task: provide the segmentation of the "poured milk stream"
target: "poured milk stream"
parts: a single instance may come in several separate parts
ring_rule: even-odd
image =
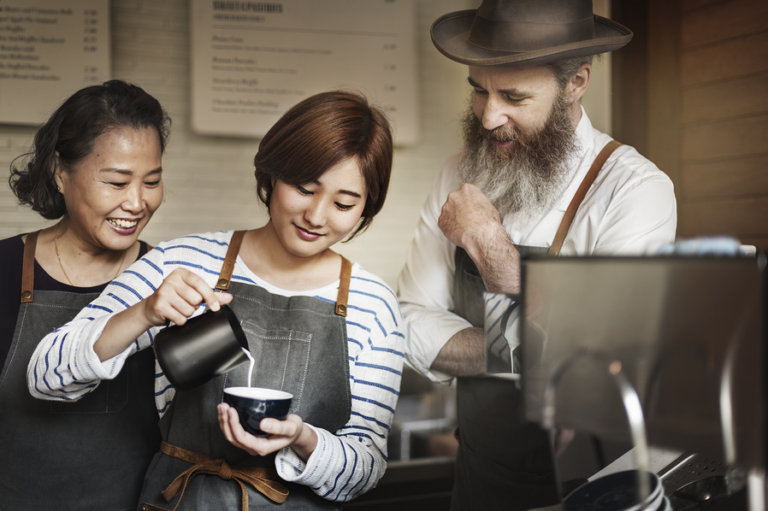
[[[248,382],[248,386],[249,388],[253,385],[251,383],[253,369],[254,369],[255,360],[247,349],[243,348],[242,349],[244,353],[245,353],[249,360]]]

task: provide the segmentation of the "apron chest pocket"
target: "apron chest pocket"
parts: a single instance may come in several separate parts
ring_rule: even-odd
[[[103,380],[97,388],[77,401],[73,402],[49,401],[49,412],[53,414],[73,415],[78,414],[100,414],[117,413],[127,404],[129,395],[129,383],[128,368],[126,365],[114,380]]]
[[[293,397],[290,413],[300,414],[302,397],[307,376],[310,353],[312,334],[293,330],[265,330],[250,321],[244,320],[242,326],[248,340],[251,353],[255,361],[252,377],[252,386],[270,388],[291,393]],[[245,364],[236,369],[237,373],[244,370],[246,386],[248,368]]]

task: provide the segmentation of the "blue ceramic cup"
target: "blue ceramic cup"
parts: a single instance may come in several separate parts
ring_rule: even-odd
[[[224,389],[224,401],[236,410],[241,424],[245,430],[255,436],[268,436],[258,427],[263,418],[274,418],[280,420],[284,420],[288,414],[292,401],[292,394],[285,392],[271,389],[251,387],[231,387]]]

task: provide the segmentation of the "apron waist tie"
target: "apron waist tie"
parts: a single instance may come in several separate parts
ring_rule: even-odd
[[[242,494],[242,510],[247,511],[249,507],[247,489],[244,483],[250,483],[254,489],[278,504],[283,503],[287,498],[289,491],[280,481],[275,469],[266,467],[230,466],[222,459],[214,460],[204,455],[196,453],[162,442],[160,450],[167,455],[194,464],[179,476],[161,493],[167,502],[179,495],[179,500],[174,508],[176,510],[188,484],[196,474],[210,474],[217,475],[223,479],[237,481],[241,488]]]

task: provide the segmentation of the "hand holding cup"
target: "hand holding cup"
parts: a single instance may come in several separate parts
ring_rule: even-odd
[[[300,458],[306,461],[317,446],[317,436],[313,429],[307,426],[298,415],[287,413],[291,403],[291,394],[275,390],[240,387],[225,389],[224,402],[218,405],[218,415],[220,427],[228,441],[252,455],[264,456],[288,446],[292,448]]]

